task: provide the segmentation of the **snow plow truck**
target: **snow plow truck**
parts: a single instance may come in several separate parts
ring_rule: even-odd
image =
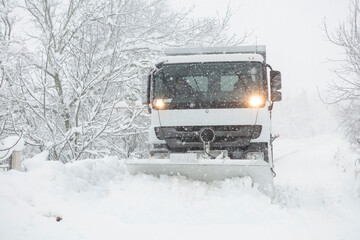
[[[211,47],[207,48],[177,48],[167,49],[164,56],[144,80],[144,96],[143,103],[147,105],[151,116],[151,125],[149,129],[150,157],[146,159],[128,159],[125,164],[131,174],[143,173],[157,175],[183,175],[195,180],[206,181],[223,180],[228,178],[249,176],[266,194],[273,195],[273,179],[274,175],[273,166],[273,142],[276,137],[271,133],[271,115],[274,103],[282,100],[281,85],[281,73],[272,69],[270,65],[266,63],[266,46]]]

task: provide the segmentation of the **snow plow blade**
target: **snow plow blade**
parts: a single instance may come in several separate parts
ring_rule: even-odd
[[[243,177],[250,176],[253,182],[258,184],[260,189],[268,196],[272,197],[274,191],[273,176],[269,165],[270,164],[262,160],[234,159],[200,159],[191,161],[187,160],[156,159],[128,159],[125,163],[130,174],[137,174],[141,173],[155,175],[155,176],[166,175],[182,175],[194,180],[198,180],[207,182],[237,177]]]

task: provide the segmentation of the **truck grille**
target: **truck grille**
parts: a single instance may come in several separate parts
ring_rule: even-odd
[[[259,137],[262,129],[262,125],[229,125],[227,126],[185,126],[163,127],[155,127],[155,131],[157,138],[161,140],[165,140],[168,146],[172,148],[182,148],[193,149],[202,148],[203,144],[199,136],[199,132],[205,128],[210,128],[214,131],[215,135],[215,139],[211,144],[212,148],[220,148],[218,149],[229,147],[240,147],[249,145],[251,139],[255,139]]]

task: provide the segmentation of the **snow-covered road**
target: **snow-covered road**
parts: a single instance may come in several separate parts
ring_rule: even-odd
[[[276,196],[273,202],[251,185],[250,179],[231,179],[220,182],[206,183],[188,180],[182,177],[129,176],[122,162],[114,158],[82,161],[66,165],[56,162],[45,162],[40,155],[25,162],[28,171],[24,173],[12,171],[0,173],[0,239],[169,239],[303,239],[360,239],[360,199],[357,195],[353,171],[354,156],[347,153],[346,144],[334,135],[324,135],[316,137],[303,139],[279,139],[275,145],[275,160],[277,177],[275,178]],[[57,222],[55,217],[62,217],[61,221]]]

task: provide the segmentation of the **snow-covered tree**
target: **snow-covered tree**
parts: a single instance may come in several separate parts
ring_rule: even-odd
[[[350,5],[350,12],[347,20],[341,23],[334,34],[330,34],[325,24],[325,29],[329,40],[334,44],[342,48],[345,54],[343,59],[336,62],[340,63],[334,71],[338,78],[330,84],[329,102],[336,104],[336,108],[340,118],[342,126],[345,131],[345,134],[354,145],[358,148],[360,147],[356,140],[360,140],[360,24],[360,4],[359,0],[353,0]]]
[[[12,79],[11,100],[16,102],[22,117],[16,119],[15,124],[24,126],[28,144],[44,149],[50,150],[51,158],[66,162],[83,158],[88,158],[116,152],[120,157],[139,156],[143,155],[148,117],[140,103],[141,76],[147,73],[154,61],[162,54],[165,47],[189,46],[236,45],[244,40],[227,34],[227,26],[230,16],[229,10],[222,19],[214,18],[193,19],[189,15],[190,11],[175,12],[170,9],[166,0],[137,0],[127,1],[105,0],[88,1],[82,0],[24,0],[24,7],[28,12],[34,24],[28,33],[33,47],[27,51],[26,60],[22,60],[17,77]]]
[[[11,88],[11,80],[16,77],[19,72],[19,60],[22,55],[19,47],[19,43],[14,36],[13,30],[17,21],[14,11],[16,4],[16,0],[0,0],[0,143],[1,145],[1,140],[10,135],[18,135],[19,140],[22,134],[21,127],[16,127],[13,123],[15,118],[22,115],[17,111],[19,110],[10,99],[11,99],[11,94],[8,89]],[[0,157],[6,155],[11,146],[5,148],[0,146]]]

